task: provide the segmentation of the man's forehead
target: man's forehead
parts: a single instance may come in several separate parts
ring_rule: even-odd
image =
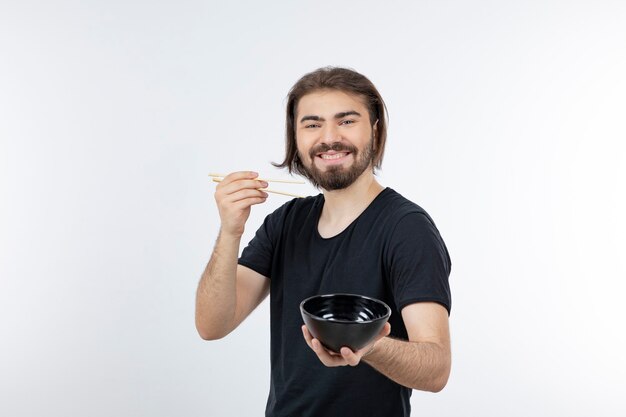
[[[365,98],[361,95],[356,94],[339,90],[332,90],[326,89],[324,90],[318,90],[308,93],[301,97],[297,104],[296,110],[296,114],[300,114],[301,112],[322,111],[329,107],[327,106],[338,107],[331,110],[339,110],[344,111],[351,110],[345,106],[352,107],[352,111],[358,107],[363,108],[367,108],[365,102]]]

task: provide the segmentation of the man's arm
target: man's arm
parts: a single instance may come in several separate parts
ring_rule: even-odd
[[[251,172],[236,172],[225,177],[218,186],[215,195],[221,221],[221,229],[212,255],[199,283],[196,296],[196,328],[203,339],[219,339],[234,330],[267,295],[269,290],[269,280],[256,272],[237,264],[240,242],[252,205],[265,202],[268,194],[258,189],[267,186],[266,182],[255,180],[258,174]]]
[[[401,313],[408,333],[409,341],[398,340],[387,337],[382,339],[375,344],[372,351],[363,360],[377,370],[399,384],[415,389],[436,392],[441,391],[446,385],[451,370],[451,355],[448,316],[447,310],[438,303],[415,303],[404,308]],[[350,351],[353,362],[356,355]]]
[[[362,360],[384,375],[401,385],[420,390],[436,392],[441,391],[445,386],[449,376],[451,365],[451,355],[448,316],[447,310],[438,303],[422,302],[406,306],[401,313],[407,330],[409,341],[404,341],[382,336],[389,334],[390,327],[388,323],[375,342],[355,352],[346,347],[341,349],[341,355],[332,353],[323,348],[320,342],[312,337],[303,325],[303,331],[307,342],[326,366],[356,366]]]
[[[197,289],[196,302],[196,327],[201,337],[206,340],[213,340],[221,338],[227,335],[237,327],[263,300],[269,294],[269,279],[258,273],[244,266],[237,264],[237,259],[239,244],[239,239],[224,236],[220,233],[212,256],[203,274]]]

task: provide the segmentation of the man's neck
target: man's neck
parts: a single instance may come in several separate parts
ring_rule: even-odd
[[[376,180],[372,171],[368,169],[352,184],[348,187],[344,189],[331,191],[323,190],[325,201],[321,219],[325,224],[340,224],[346,221],[352,221],[362,213],[384,188]]]

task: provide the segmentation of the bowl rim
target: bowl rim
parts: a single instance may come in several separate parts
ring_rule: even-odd
[[[329,293],[327,294],[320,294],[311,296],[301,301],[300,306],[301,314],[305,314],[309,317],[313,319],[325,322],[332,323],[361,324],[366,324],[384,320],[388,320],[391,314],[391,308],[384,302],[376,298],[359,294],[347,293]],[[341,319],[335,319],[331,320],[325,319],[304,309],[304,304],[309,301],[316,298],[326,298],[335,297],[338,296],[345,296],[356,297],[362,299],[367,299],[380,304],[386,308],[386,315],[370,320],[356,321]]]

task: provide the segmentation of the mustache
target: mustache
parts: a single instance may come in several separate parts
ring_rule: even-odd
[[[358,152],[357,148],[354,146],[346,144],[339,142],[335,142],[331,144],[322,143],[311,149],[310,153],[310,157],[313,159],[317,154],[330,151],[341,152],[349,152],[355,154]]]

